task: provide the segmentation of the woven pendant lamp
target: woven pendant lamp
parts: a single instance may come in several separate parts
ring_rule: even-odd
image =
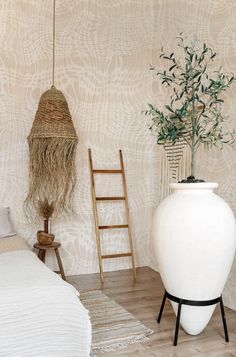
[[[39,207],[44,202],[53,206],[53,212],[54,218],[65,212],[71,211],[72,208],[71,199],[76,179],[75,157],[78,140],[66,99],[62,92],[56,89],[54,85],[55,41],[55,0],[53,0],[53,71],[52,84],[51,88],[42,94],[39,103],[33,124],[28,138],[29,150],[29,192],[25,202],[27,216],[32,218],[36,214],[41,214]]]

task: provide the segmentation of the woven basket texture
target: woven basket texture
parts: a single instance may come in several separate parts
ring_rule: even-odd
[[[58,137],[78,140],[78,139],[72,120],[69,110],[67,102],[63,93],[52,86],[50,89],[43,93],[40,99],[37,112],[36,113],[35,118],[28,140],[32,140],[34,138],[41,138]]]

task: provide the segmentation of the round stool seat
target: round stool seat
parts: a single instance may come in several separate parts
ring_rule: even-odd
[[[61,243],[57,242],[52,242],[51,244],[45,245],[39,243],[35,243],[34,246],[34,248],[42,250],[53,249],[61,247]]]

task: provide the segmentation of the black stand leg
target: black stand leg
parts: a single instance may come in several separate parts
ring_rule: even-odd
[[[161,319],[165,304],[166,299],[167,295],[166,297],[166,292],[165,292],[162,302],[159,314],[157,321],[159,324],[161,320]]]
[[[182,304],[181,299],[178,306],[177,318],[176,321],[175,335],[174,340],[174,344],[172,345],[177,346],[178,338],[179,329],[180,321],[181,312]]]
[[[165,304],[166,299],[168,299],[178,304],[178,308],[176,321],[175,334],[173,346],[177,346],[178,340],[179,329],[180,325],[180,321],[182,305],[195,306],[209,306],[214,305],[218,303],[220,303],[221,312],[223,325],[224,329],[225,341],[229,343],[229,339],[227,326],[224,308],[222,296],[209,300],[190,300],[177,297],[173,295],[172,295],[165,290],[164,296],[162,302],[158,318],[157,317],[157,322],[160,323]]]
[[[222,319],[224,329],[225,339],[226,342],[229,342],[228,330],[227,327],[225,314],[223,302],[222,298],[222,296],[220,300],[220,304]]]

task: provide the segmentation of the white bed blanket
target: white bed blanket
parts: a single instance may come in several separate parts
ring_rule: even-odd
[[[15,251],[0,254],[0,357],[87,357],[90,355],[91,339],[91,325],[88,312],[81,303],[78,297],[78,292],[69,284],[65,282],[42,263],[32,251]]]

